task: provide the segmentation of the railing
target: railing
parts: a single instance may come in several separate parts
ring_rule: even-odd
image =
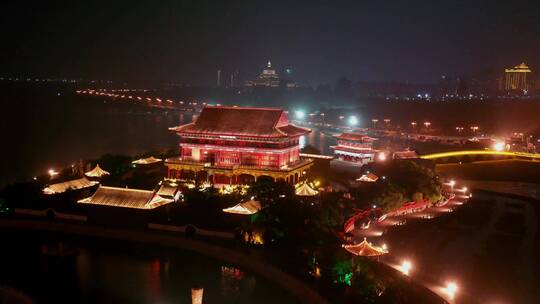
[[[197,166],[211,169],[234,170],[246,169],[249,170],[256,170],[277,171],[275,170],[283,171],[287,171],[295,169],[302,166],[314,162],[309,159],[301,159],[287,166],[287,168],[271,167],[266,167],[258,165],[236,165],[226,166],[208,162],[198,162],[186,160],[181,160],[177,158],[170,158],[165,161],[168,163],[178,164],[189,165]]]

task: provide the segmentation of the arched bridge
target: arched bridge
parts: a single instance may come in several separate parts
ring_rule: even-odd
[[[425,159],[435,159],[451,157],[483,155],[506,156],[533,159],[536,160],[540,159],[540,153],[536,153],[514,152],[506,151],[484,150],[464,150],[462,151],[457,151],[428,154],[420,156],[420,158]]]

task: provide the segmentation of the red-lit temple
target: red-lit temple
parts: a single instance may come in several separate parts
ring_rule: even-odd
[[[344,161],[360,164],[366,164],[374,161],[377,151],[373,149],[373,143],[376,139],[368,136],[364,134],[351,132],[352,133],[343,133],[336,137],[338,144],[337,146],[332,146],[332,147],[337,158]]]
[[[313,163],[308,159],[301,159],[299,155],[299,137],[311,131],[291,124],[283,110],[270,108],[221,107],[206,106],[202,111],[195,122],[170,129],[180,135],[180,157],[167,159],[165,163],[169,178],[207,180],[216,184],[249,184],[261,176],[269,176],[276,180],[283,180],[293,184],[299,182]]]

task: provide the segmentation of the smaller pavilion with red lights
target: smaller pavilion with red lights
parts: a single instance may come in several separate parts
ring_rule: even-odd
[[[297,183],[305,178],[306,173],[313,164],[313,160],[300,158],[299,137],[310,132],[310,130],[290,124],[283,109],[267,108],[206,106],[194,122],[170,129],[178,134],[180,138],[180,157],[170,158],[165,161],[168,178],[177,179],[207,181],[216,185],[241,184],[249,184],[262,176],[266,176],[293,184]]]
[[[361,133],[351,132],[349,133],[343,133],[337,136],[336,137],[338,144],[337,146],[332,146],[334,153],[339,160],[362,165],[375,161],[375,155],[378,151],[373,149],[373,142],[378,140]]]

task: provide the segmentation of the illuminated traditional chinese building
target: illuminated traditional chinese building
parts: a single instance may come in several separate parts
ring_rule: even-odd
[[[376,139],[360,133],[343,133],[336,137],[338,144],[337,146],[332,146],[332,147],[337,158],[344,161],[355,163],[363,165],[374,161],[377,151],[373,149],[373,143]]]
[[[524,62],[519,65],[509,69],[505,69],[505,76],[504,89],[507,91],[528,91],[530,88],[530,84],[528,76],[532,71],[530,69]]]
[[[293,184],[300,181],[313,163],[308,159],[301,159],[299,155],[299,137],[311,131],[290,124],[283,110],[270,108],[222,107],[207,106],[203,110],[195,122],[170,129],[180,135],[180,157],[167,159],[165,163],[169,178],[207,180],[216,184],[249,184],[261,176],[269,176],[276,180],[283,180]]]

